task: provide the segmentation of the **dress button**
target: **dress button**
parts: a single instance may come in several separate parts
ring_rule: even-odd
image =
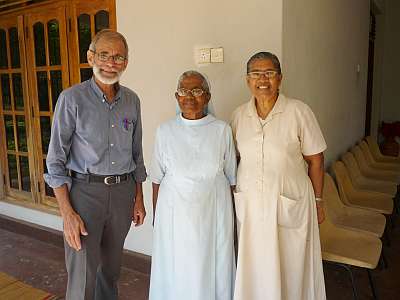
[[[116,162],[112,161],[111,164],[114,165],[115,163]]]
[[[116,125],[112,124],[111,127],[114,128],[115,126]]]
[[[110,146],[113,147],[114,145],[115,144],[111,143]]]

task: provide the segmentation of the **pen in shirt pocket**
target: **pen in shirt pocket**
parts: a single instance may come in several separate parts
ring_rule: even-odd
[[[127,118],[124,118],[122,124],[123,122],[123,125],[124,129],[128,131],[130,126],[132,123],[132,121]]]

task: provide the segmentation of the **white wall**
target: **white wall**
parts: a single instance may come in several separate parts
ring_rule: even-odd
[[[381,116],[382,120],[387,122],[394,121],[400,121],[400,95],[399,91],[400,49],[400,0],[385,0],[385,8],[384,43],[382,83],[381,106]]]
[[[175,116],[175,101],[174,94],[179,75],[186,70],[197,69],[208,76],[211,83],[213,103],[218,117],[227,121],[235,107],[248,100],[250,96],[245,83],[246,61],[255,52],[267,49],[281,56],[282,52],[282,0],[251,0],[247,1],[235,0],[205,0],[201,1],[185,0],[155,1],[117,0],[117,29],[126,36],[130,49],[130,59],[128,68],[122,79],[122,83],[136,91],[141,99],[144,136],[143,140],[145,163],[149,166],[156,127],[161,123]],[[148,214],[145,224],[139,228],[131,229],[125,244],[126,248],[140,253],[151,254],[152,243],[151,208],[151,184],[147,181],[144,186],[145,203]],[[16,218],[61,230],[61,218],[11,204],[0,202],[0,213]],[[224,47],[225,62],[221,64],[214,64],[197,68],[194,59],[193,49],[200,46]]]
[[[375,15],[377,12],[382,13],[384,11],[385,7],[385,0],[370,0],[372,7],[370,8],[374,11]]]
[[[155,1],[134,1],[122,0],[117,2],[117,12],[118,30],[126,36],[131,50],[131,59],[122,82],[139,93],[142,103],[145,160],[148,166],[152,151],[155,129],[162,122],[175,116],[175,101],[174,94],[179,75],[185,70],[196,69],[204,73],[210,78],[213,103],[218,117],[227,120],[234,108],[248,99],[249,95],[245,82],[245,63],[250,56],[257,51],[267,49],[281,55],[282,33],[282,0],[272,0],[218,0],[191,1],[185,0]],[[148,215],[147,223],[141,228],[130,232],[126,244],[132,250],[151,254],[152,227],[151,222],[151,200],[150,185],[148,181],[145,185],[145,197]],[[224,46],[225,63],[221,64],[214,64],[197,68],[194,60],[193,49],[197,46]]]
[[[34,210],[9,203],[3,202],[0,201],[0,214],[2,214],[14,218],[43,226],[57,230],[62,231],[63,226],[61,217],[43,212],[42,211]]]
[[[369,1],[363,0],[305,0],[301,1],[283,0],[283,62],[284,82],[283,91],[288,95],[303,100],[311,106],[319,121],[329,148],[325,152],[327,164],[336,159],[364,135],[365,115],[369,20]],[[357,73],[358,63],[361,71]]]
[[[248,100],[249,94],[245,82],[245,63],[250,56],[260,50],[272,51],[281,58],[284,74],[284,91],[287,95],[299,98],[310,104],[320,122],[328,144],[327,160],[333,160],[363,135],[364,129],[368,40],[369,7],[366,0],[305,0],[301,1],[281,0],[218,0],[205,0],[201,2],[186,0],[155,1],[119,0],[117,4],[118,30],[126,36],[131,50],[128,68],[122,79],[122,83],[134,89],[141,97],[144,134],[143,142],[145,161],[148,167],[152,151],[155,130],[158,124],[175,116],[175,104],[174,93],[178,77],[184,70],[197,69],[209,76],[212,87],[212,96],[217,116],[227,120],[235,107]],[[131,250],[151,255],[152,239],[150,182],[144,184],[144,193],[148,216],[144,226],[131,230],[124,246]],[[0,203],[0,212],[32,222],[60,229],[60,219],[54,216]],[[193,49],[197,46],[223,46],[225,51],[225,62],[197,68],[193,58]],[[357,75],[356,68],[359,63],[362,70]]]

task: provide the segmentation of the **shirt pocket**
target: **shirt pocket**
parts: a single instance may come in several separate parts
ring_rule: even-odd
[[[134,122],[133,120],[128,118],[124,118],[121,122],[121,128],[122,132],[126,134],[130,134],[132,135],[133,130],[134,126]]]
[[[290,228],[299,228],[304,222],[305,216],[306,218],[304,200],[298,199],[289,198],[283,195],[279,195],[277,206],[277,219],[278,225],[283,227]]]

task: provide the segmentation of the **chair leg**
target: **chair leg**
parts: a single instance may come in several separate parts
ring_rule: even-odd
[[[400,212],[400,187],[398,184],[397,188],[397,192],[394,198],[396,210],[397,210],[397,214],[399,214]]]
[[[389,228],[394,229],[394,225],[392,216],[393,214],[389,215],[385,215],[386,217],[387,223],[387,227],[391,227]]]
[[[383,249],[382,248],[381,255],[379,261],[381,268],[384,269],[388,268],[388,264],[385,256],[384,253]]]
[[[386,225],[382,238],[382,241],[383,239],[385,245],[389,247],[391,246],[391,242],[388,231],[388,226]]]
[[[374,285],[372,278],[371,272],[368,268],[367,270],[368,276],[371,289],[373,297],[374,300],[378,300],[378,297],[377,297]]]
[[[400,205],[399,200],[400,202],[400,197],[399,193],[397,193],[394,199],[395,209],[397,215],[399,215],[400,213],[400,207],[399,207]]]
[[[351,268],[351,266],[346,264],[339,264],[337,265],[341,266],[349,272],[350,277],[352,285],[353,292],[353,296],[354,300],[357,300],[358,298],[358,296],[356,288],[355,281]]]
[[[391,228],[394,229],[395,227],[395,222],[396,224],[395,220],[396,221],[395,215],[393,212],[389,217],[391,221]]]

